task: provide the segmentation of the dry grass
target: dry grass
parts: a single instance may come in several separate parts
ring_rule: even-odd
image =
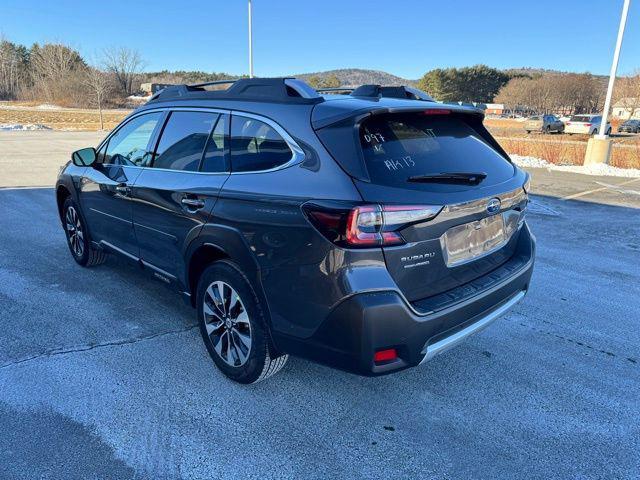
[[[74,109],[51,110],[37,109],[9,109],[0,107],[0,124],[39,124],[44,125],[53,129],[74,130],[83,130],[94,131],[99,130],[100,126],[98,113],[96,110]],[[124,110],[106,110],[104,114],[105,129],[110,130],[116,126],[129,112]]]
[[[511,154],[541,158],[551,163],[559,165],[580,165],[583,163],[586,150],[586,142],[557,142],[526,140],[520,140],[516,138],[510,139],[500,139],[499,142],[506,151]],[[640,168],[640,141],[636,140],[635,143],[614,144],[610,164],[622,168]]]

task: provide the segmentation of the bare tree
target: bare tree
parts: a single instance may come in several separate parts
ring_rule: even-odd
[[[23,46],[14,44],[6,40],[0,33],[0,98],[6,98],[11,99],[16,97],[27,79],[28,75],[28,54],[27,49]]]
[[[598,78],[588,74],[548,74],[533,78],[520,77],[510,80],[500,91],[494,100],[499,103],[504,103],[508,108],[525,112],[549,113],[553,112],[572,113],[590,113],[597,112],[601,106],[604,90],[604,85]]]
[[[69,96],[70,85],[75,83],[76,79],[81,75],[87,66],[77,51],[63,44],[45,44],[41,47],[35,44],[30,51],[30,58],[31,74],[36,93],[51,101],[55,101]]]
[[[102,107],[104,101],[107,96],[110,89],[110,82],[106,73],[94,68],[88,67],[85,73],[85,85],[90,89],[93,99],[98,107],[100,120],[100,130],[104,130],[104,125]]]
[[[640,70],[637,70],[633,75],[626,77],[622,77],[617,80],[615,92],[616,103],[620,105],[628,115],[628,118],[632,118],[636,115],[640,114]]]
[[[112,73],[121,92],[127,95],[131,95],[133,91],[134,82],[144,67],[144,63],[138,51],[124,47],[106,49],[104,53],[105,59],[104,64],[108,72]]]

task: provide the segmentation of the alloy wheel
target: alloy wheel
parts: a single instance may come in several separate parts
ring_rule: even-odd
[[[251,349],[251,327],[248,314],[238,293],[227,283],[220,281],[215,281],[210,284],[205,292],[203,306],[204,319],[207,335],[219,357],[229,365],[235,367],[240,367],[246,363]]]
[[[78,213],[73,206],[67,208],[65,217],[69,243],[74,253],[78,257],[82,257],[84,250],[84,234]]]

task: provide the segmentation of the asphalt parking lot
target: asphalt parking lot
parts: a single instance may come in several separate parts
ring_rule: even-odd
[[[485,331],[421,367],[381,378],[361,378],[293,358],[281,373],[256,386],[240,386],[225,379],[212,364],[195,326],[195,313],[161,283],[115,257],[95,269],[83,269],[72,262],[56,212],[51,180],[71,149],[97,143],[100,133],[10,132],[0,134],[0,188],[0,215],[0,479],[33,479],[390,478],[541,478],[639,478],[640,466],[640,180],[590,177],[541,170],[533,172],[535,194],[528,218],[538,242],[537,264],[529,295],[512,312]],[[56,154],[47,155],[54,141]]]

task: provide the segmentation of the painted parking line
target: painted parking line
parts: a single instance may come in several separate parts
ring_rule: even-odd
[[[640,181],[640,177],[626,181],[614,186],[610,185],[607,185],[599,188],[593,189],[588,190],[570,195],[560,198],[564,201],[582,197],[597,192],[604,191],[612,189],[616,189],[621,186],[627,185],[632,183]],[[606,185],[601,183],[595,182],[601,185]]]
[[[48,186],[0,186],[0,190],[14,190],[33,189],[52,189],[55,187],[51,185]]]
[[[602,182],[596,182],[596,183],[605,187],[608,189],[613,190],[619,193],[630,195],[636,195],[640,196],[640,191],[638,190],[633,190],[618,188],[620,187],[616,185],[612,185]]]

